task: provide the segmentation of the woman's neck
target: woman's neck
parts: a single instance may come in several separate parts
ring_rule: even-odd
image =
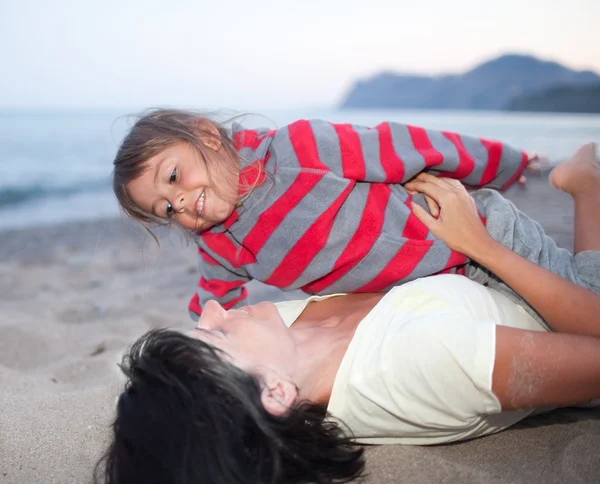
[[[329,401],[335,378],[343,358],[359,324],[376,305],[385,294],[353,294],[330,298],[312,303],[308,305],[291,327],[291,333],[296,343],[298,362],[295,381],[300,390],[300,398],[327,405]]]

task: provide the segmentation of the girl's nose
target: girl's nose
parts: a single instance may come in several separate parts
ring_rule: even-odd
[[[175,204],[174,208],[177,213],[183,213],[185,209],[185,196],[182,194],[178,194],[175,198]]]

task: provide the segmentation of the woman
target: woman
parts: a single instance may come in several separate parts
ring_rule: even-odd
[[[105,460],[106,482],[182,483],[347,482],[362,473],[361,449],[352,448],[352,442],[376,443],[435,444],[473,438],[505,429],[534,412],[555,407],[589,403],[600,397],[600,297],[561,278],[511,252],[488,235],[466,190],[456,181],[420,175],[407,188],[425,193],[441,206],[438,220],[419,210],[414,211],[434,234],[499,276],[533,306],[557,333],[550,333],[527,312],[498,293],[459,276],[446,275],[420,279],[383,294],[339,295],[278,304],[263,303],[240,310],[225,311],[216,303],[209,303],[191,337],[168,331],[151,332],[134,344],[123,366],[129,382],[119,400],[113,440]],[[589,148],[552,172],[551,183],[571,194],[575,202],[575,252],[600,251],[600,166]]]

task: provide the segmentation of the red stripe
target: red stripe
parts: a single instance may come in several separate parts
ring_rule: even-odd
[[[202,311],[199,300],[199,296],[196,292],[188,304],[188,310],[198,315],[201,315]]]
[[[228,229],[238,220],[239,216],[237,210],[234,210],[230,216],[223,223],[222,221],[222,226],[226,229]]]
[[[443,162],[443,155],[433,147],[426,131],[424,128],[412,126],[408,125],[408,129],[415,149],[424,159],[425,163],[425,168],[435,167]]]
[[[394,148],[392,139],[391,130],[389,123],[381,123],[374,129],[378,130],[380,150],[380,163],[386,175],[385,181],[389,183],[401,183],[404,176],[404,164],[402,160],[397,154]]]
[[[330,171],[326,165],[322,163],[319,157],[317,146],[312,127],[309,121],[301,120],[288,125],[288,130],[289,136],[300,166],[304,168],[320,169],[326,172]]]
[[[423,258],[433,243],[433,240],[418,241],[420,240],[407,240],[396,254],[380,273],[370,282],[359,288],[356,292],[377,292],[397,283],[411,274],[414,269]]]
[[[259,137],[257,130],[242,130],[234,133],[233,140],[234,148],[238,151],[243,148],[257,149],[265,138],[274,136],[275,130],[268,131]]]
[[[268,239],[285,218],[314,187],[329,170],[320,162],[316,144],[310,124],[306,121],[299,121],[288,126],[291,142],[301,168],[318,169],[314,171],[301,171],[286,192],[257,218],[257,222],[243,241],[243,246],[248,248],[254,254],[258,254]]]
[[[412,211],[411,200],[412,202],[412,195],[409,195],[405,203],[409,210],[410,211],[405,225],[403,230],[402,237],[409,239],[420,240],[425,240],[429,232],[426,226]]]
[[[245,286],[241,288],[241,292],[240,296],[228,302],[224,303],[221,304],[224,309],[230,309],[235,305],[241,301],[247,298],[248,292],[246,287]]]
[[[323,174],[317,174],[304,172],[300,172],[296,179],[287,191],[279,197],[277,201],[267,209],[259,215],[255,224],[243,241],[242,245],[246,247],[254,254],[258,254],[268,239],[283,220],[288,215],[322,178]]]
[[[199,246],[198,247],[198,253],[202,260],[211,265],[219,265],[219,263],[214,259],[205,251]]]
[[[459,134],[448,132],[441,132],[456,148],[459,158],[459,165],[454,171],[446,173],[444,176],[451,178],[463,179],[470,175],[475,166],[475,162],[472,156],[466,149]]]
[[[343,192],[327,210],[320,215],[317,219],[294,245],[268,279],[264,281],[267,284],[282,288],[289,286],[298,278],[316,255],[325,245],[333,225],[332,221],[341,206],[354,186],[354,184],[349,184]]]
[[[303,287],[307,292],[318,293],[331,285],[343,276],[361,260],[366,255],[380,235],[384,220],[385,209],[387,205],[390,194],[389,186],[384,184],[372,184],[369,188],[369,193],[362,213],[362,217],[357,229],[342,253],[335,263],[331,272],[325,276]]]
[[[193,312],[199,316],[202,314],[202,309],[200,304],[200,300],[198,294],[196,293],[189,302],[188,307],[189,311]],[[246,286],[242,287],[240,296],[226,303],[222,304],[223,309],[229,309],[233,307],[233,306],[246,298],[248,293]]]
[[[269,158],[269,153],[264,159],[258,160],[240,170],[239,177],[239,195],[241,196],[246,195],[249,191],[254,189],[257,186],[262,184],[266,179],[266,175],[264,170],[264,166]]]
[[[485,140],[481,140],[482,144],[488,152],[488,157],[487,164],[481,179],[478,185],[483,186],[493,181],[497,175],[497,172],[502,154],[503,147],[502,143]]]
[[[451,250],[451,253],[445,266],[444,270],[448,270],[454,267],[462,266],[467,263],[467,258],[464,254]]]
[[[519,168],[515,173],[509,180],[507,183],[502,186],[502,189],[505,190],[511,186],[514,182],[518,180],[523,173],[527,166],[529,161],[529,157],[528,157],[527,153],[523,152],[522,157],[521,164]]]
[[[241,246],[238,249],[225,233],[213,233],[207,232],[202,235],[203,239],[208,247],[215,253],[222,257],[229,262],[236,268],[248,264],[255,263],[256,259],[248,250]]]
[[[199,287],[209,292],[219,298],[223,298],[227,293],[236,288],[246,283],[246,281],[242,280],[230,281],[226,281],[215,279],[208,280],[201,276],[199,283]]]
[[[341,155],[341,159],[344,177],[348,179],[361,180],[365,180],[365,165],[360,138],[355,129],[349,124],[332,124],[338,136],[339,140]]]

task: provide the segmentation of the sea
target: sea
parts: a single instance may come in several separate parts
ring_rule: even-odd
[[[135,110],[93,111],[38,111],[0,110],[0,230],[52,225],[71,221],[96,220],[118,217],[120,213],[110,186],[112,162],[120,141],[135,120]],[[320,109],[304,109],[238,113],[243,124],[248,127],[265,126],[275,128],[301,118],[312,119],[316,118],[372,126],[384,121],[395,121],[435,129],[441,129],[477,136],[501,140],[517,147],[547,155],[553,164],[562,162],[583,143],[593,141],[600,144],[600,115],[463,111],[409,110],[387,110],[383,111]]]

